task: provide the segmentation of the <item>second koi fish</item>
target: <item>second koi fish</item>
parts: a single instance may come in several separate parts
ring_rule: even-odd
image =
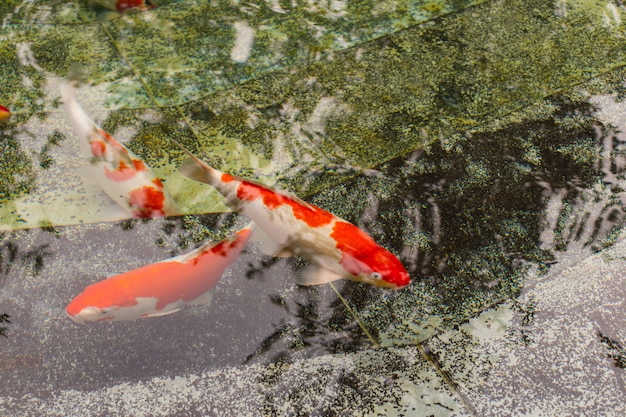
[[[190,156],[179,169],[182,174],[192,179],[212,185],[226,198],[226,202],[231,208],[253,220],[266,235],[261,237],[263,251],[271,255],[280,256],[298,256],[310,262],[309,266],[299,271],[295,281],[302,285],[314,285],[326,283],[344,278],[386,288],[398,289],[411,284],[410,276],[398,258],[375,242],[368,234],[356,226],[318,207],[303,201],[291,194],[271,188],[261,184],[218,171],[197,158],[176,141],[171,139]]]
[[[186,304],[201,304],[208,300],[209,292],[218,282],[223,273],[237,258],[246,245],[254,227],[252,223],[218,243],[210,242],[186,254],[148,265],[98,282],[85,288],[83,292],[73,299],[66,308],[66,314],[76,322],[122,321],[167,315],[177,311]]]
[[[10,117],[11,113],[9,109],[1,105],[0,106],[0,122],[3,121],[7,120]]]
[[[126,12],[130,10],[139,11],[144,11],[156,8],[156,6],[153,1],[147,0],[117,0],[115,6],[117,11],[121,13]]]
[[[145,162],[99,127],[88,117],[75,98],[76,82],[68,79],[61,87],[61,93],[76,135],[79,139],[79,146],[89,162],[89,174],[94,177],[106,194],[134,218],[145,218],[175,215],[180,214],[173,200],[164,187],[162,183]]]

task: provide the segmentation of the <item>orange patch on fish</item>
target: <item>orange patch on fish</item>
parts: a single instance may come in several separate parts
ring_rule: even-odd
[[[144,162],[140,160],[134,159],[132,160],[133,164],[133,165],[136,171],[147,171],[147,168]]]
[[[95,157],[102,157],[105,153],[106,149],[106,145],[104,142],[100,141],[94,141],[90,142],[90,144],[91,149],[92,153]]]
[[[304,222],[311,227],[320,227],[331,223],[333,219],[333,215],[326,211],[316,206],[307,204],[303,204],[287,196],[275,192],[260,185],[245,181],[242,181],[237,190],[237,195],[240,200],[244,200],[253,201],[261,197],[264,205],[273,210],[282,205],[287,205],[292,208],[295,218]]]
[[[380,247],[372,238],[355,225],[347,222],[336,222],[330,236],[337,242],[336,246],[344,255],[346,254],[356,259],[363,258],[366,260],[371,260],[372,254],[377,251]],[[360,271],[345,269],[352,274],[358,274]],[[372,265],[373,270],[378,270],[377,265]]]
[[[136,214],[139,217],[150,217],[154,215],[154,212],[163,212],[163,206],[165,199],[165,197],[162,191],[149,186],[143,186],[143,187],[133,190],[129,194],[129,202],[132,207],[140,207]]]
[[[140,217],[172,215],[179,214],[176,204],[156,176],[145,162],[131,151],[94,123],[83,110],[75,98],[77,84],[75,80],[71,79],[61,85],[61,94],[76,136],[80,139],[80,148],[89,163],[89,169],[105,193],[130,215]],[[135,205],[131,205],[132,202],[145,201],[150,205],[145,208]],[[136,190],[146,187],[152,189],[148,192]]]
[[[69,303],[66,309],[67,314],[77,321],[130,320],[179,309],[182,304],[196,300],[214,287],[227,267],[232,264],[245,246],[251,234],[250,226],[213,245],[193,250],[199,252],[189,259],[184,255],[145,266],[101,281],[89,286]],[[139,308],[133,313],[124,317],[124,308]]]
[[[136,171],[132,168],[127,165],[123,160],[121,160],[116,170],[110,170],[108,167],[104,166],[105,175],[107,178],[117,182],[126,181],[132,178],[136,175]]]
[[[11,113],[9,109],[1,105],[0,106],[0,121],[4,121],[8,119],[11,115]]]
[[[357,269],[357,263],[352,261],[355,260],[367,265],[374,271],[392,271],[396,273],[392,274],[382,274],[383,280],[399,286],[404,286],[410,284],[410,277],[402,264],[392,253],[378,245],[369,235],[356,226],[350,223],[337,221],[330,236],[336,241],[337,248],[342,252],[342,258],[340,262],[348,272],[355,275],[362,271]]]
[[[116,5],[116,10],[121,13],[129,10],[134,9],[139,11],[143,11],[152,9],[156,7],[150,0],[117,0]]]

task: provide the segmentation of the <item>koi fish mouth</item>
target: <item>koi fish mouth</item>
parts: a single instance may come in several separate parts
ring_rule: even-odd
[[[65,311],[67,316],[75,322],[80,324],[84,324],[88,322],[96,322],[113,320],[114,317],[110,316],[103,316],[107,313],[96,307],[90,307],[86,307],[74,314],[70,313],[67,307]]]
[[[370,284],[378,287],[396,290],[401,289],[405,287],[410,284],[400,285],[399,285],[392,283],[390,283],[386,281],[380,280],[381,281],[367,282]]]
[[[85,321],[82,320],[77,316],[71,314],[66,310],[65,309],[65,314],[73,321],[79,324],[85,324]]]
[[[358,282],[362,282],[376,287],[397,290],[401,289],[409,285],[410,281],[408,283],[401,285],[383,280],[384,279],[377,279],[373,278],[368,274],[362,274],[360,275],[354,275],[348,279]]]

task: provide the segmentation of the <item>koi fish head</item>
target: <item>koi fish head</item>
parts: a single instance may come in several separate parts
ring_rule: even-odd
[[[376,256],[378,258],[374,265],[368,265],[365,261],[364,270],[355,275],[357,281],[360,281],[374,286],[392,289],[400,289],[410,284],[411,280],[409,275],[402,263],[391,253],[383,249],[383,251]]]
[[[80,294],[71,301],[66,308],[66,314],[73,320],[80,323],[103,321],[111,321],[124,320],[120,316],[120,312],[125,308],[134,307],[139,306],[139,302],[133,298],[132,299],[125,295],[123,291],[118,291],[117,285],[110,285],[114,283],[106,280],[89,286]]]
[[[410,284],[411,280],[409,275],[404,266],[396,256],[376,243],[369,235],[357,227],[347,222],[335,222],[331,236],[336,242],[336,246],[341,252],[341,258],[340,263],[345,270],[352,275],[350,279],[367,283],[375,286],[394,289],[399,289]]]
[[[78,323],[94,322],[101,321],[114,320],[113,308],[100,308],[92,306],[87,306],[77,311],[68,306],[66,309],[66,314],[73,320]]]

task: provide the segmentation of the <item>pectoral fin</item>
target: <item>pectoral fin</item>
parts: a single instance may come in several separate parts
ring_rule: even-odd
[[[176,309],[169,310],[156,312],[143,315],[141,316],[144,317],[157,317],[169,315],[174,313],[180,310],[180,308],[176,308]]]
[[[75,169],[74,173],[78,176],[95,184],[99,183],[98,182],[94,174],[93,169],[92,167],[88,166],[82,166],[76,169]]]
[[[188,304],[193,305],[199,305],[204,304],[210,301],[212,297],[213,296],[211,292],[206,292],[200,296],[188,302]]]
[[[301,269],[296,272],[296,283],[300,285],[308,286],[313,285],[318,285],[338,280],[344,278],[341,275],[331,270],[327,269],[314,265],[310,265]]]
[[[259,249],[265,254],[276,257],[290,257],[294,256],[291,250],[278,243],[270,237],[260,228],[256,227],[253,231],[250,240],[260,242],[260,245]]]

